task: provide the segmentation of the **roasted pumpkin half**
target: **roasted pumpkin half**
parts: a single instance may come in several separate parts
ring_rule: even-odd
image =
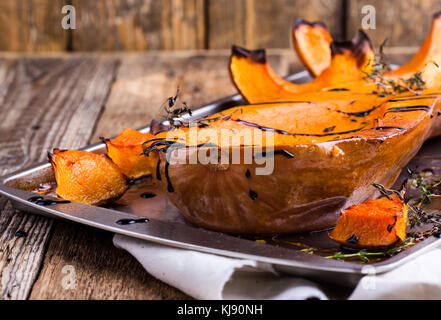
[[[150,159],[142,155],[143,151],[142,144],[154,136],[148,133],[144,133],[131,129],[125,129],[114,139],[102,139],[107,148],[107,154],[128,178],[135,179],[148,175],[151,173],[149,169],[149,163]]]
[[[301,93],[318,91],[328,87],[338,86],[347,83],[362,80],[372,69],[374,58],[374,54],[370,40],[364,32],[360,30],[351,42],[332,43],[330,47],[332,54],[331,62],[329,68],[325,69],[319,76],[310,82],[305,84],[295,84],[285,80],[276,74],[273,69],[269,66],[265,51],[261,50],[250,51],[233,45],[230,63],[230,71],[233,82],[244,98],[250,103],[257,103],[277,101],[291,101],[295,95]]]
[[[331,65],[331,50],[330,45],[333,41],[326,26],[323,22],[308,22],[302,19],[296,19],[293,30],[293,44],[300,59],[311,74],[315,77],[318,76]]]
[[[84,151],[54,149],[52,153],[48,153],[48,157],[54,171],[57,184],[56,194],[64,199],[94,205],[100,205],[117,199],[122,196],[128,187],[126,178],[117,166],[104,154],[96,154]]]
[[[183,127],[160,133],[144,145],[146,154],[157,161],[156,167],[151,169],[160,186],[189,222],[202,227],[226,232],[255,234],[262,233],[289,233],[327,228],[335,225],[341,209],[366,200],[375,195],[370,185],[375,182],[390,187],[402,169],[415,154],[428,137],[439,134],[441,95],[439,88],[423,90],[416,94],[407,92],[384,98],[372,93],[357,93],[345,91],[323,91],[297,95],[298,102],[277,102],[236,107],[204,119],[199,126]],[[213,162],[189,161],[197,152],[209,153],[221,150],[212,159],[229,151],[229,161]],[[254,162],[232,161],[233,148],[254,153]],[[272,162],[273,170],[270,174],[256,174],[260,165],[255,160],[266,152],[267,164]],[[248,135],[252,137],[251,141],[246,142],[240,137]],[[262,134],[274,134],[273,138],[269,137],[259,138]],[[232,136],[224,140],[223,133],[228,133]],[[258,146],[265,150],[256,153]],[[274,151],[268,151],[268,147],[274,147]],[[374,85],[365,83],[367,87]]]
[[[406,237],[407,217],[407,205],[397,196],[393,194],[388,196],[354,205],[342,211],[336,226],[329,235],[331,239],[347,247],[376,249],[377,248],[385,248],[397,245],[404,241]]]

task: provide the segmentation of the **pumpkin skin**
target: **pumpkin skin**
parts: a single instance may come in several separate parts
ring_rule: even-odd
[[[64,199],[92,205],[100,205],[117,199],[122,196],[128,187],[126,177],[122,174],[120,170],[106,155],[93,153],[84,151],[54,149],[52,153],[48,153],[49,161],[53,167],[57,184],[56,194]]]
[[[269,66],[265,51],[261,50],[250,51],[233,45],[230,63],[230,72],[232,80],[235,85],[244,98],[250,103],[257,103],[277,101],[290,101],[299,93],[313,92],[321,90],[325,88],[361,80],[366,76],[366,72],[371,72],[374,59],[374,54],[370,40],[364,32],[360,30],[351,42],[333,43],[330,47],[332,54],[331,65],[316,78],[310,82],[305,84],[295,84],[285,80],[276,74],[274,70]]]
[[[383,197],[379,199],[371,200],[364,203],[351,206],[342,212],[336,226],[329,235],[331,239],[347,247],[376,249],[381,248],[386,248],[397,245],[404,241],[406,237],[407,217],[407,205],[395,195],[390,195],[390,199]]]
[[[331,50],[330,45],[333,41],[326,26],[323,22],[313,22],[311,23],[301,19],[296,19],[293,30],[293,44],[300,59],[311,74],[315,77],[319,76],[322,72],[330,66],[331,62]]]
[[[375,192],[370,185],[375,182],[390,188],[402,169],[418,151],[422,144],[428,137],[440,134],[437,123],[440,119],[437,115],[440,108],[439,89],[423,90],[420,95],[405,93],[389,97],[380,97],[372,94],[341,91],[324,91],[297,95],[298,102],[267,103],[233,108],[213,117],[208,127],[199,128],[199,140],[191,141],[188,128],[163,132],[155,136],[157,140],[146,143],[146,153],[157,161],[155,177],[159,185],[188,221],[198,226],[224,232],[244,234],[261,234],[290,233],[322,229],[335,226],[340,210],[371,198]],[[177,159],[186,160],[195,152],[203,148],[197,146],[206,141],[206,136],[218,136],[222,129],[238,132],[245,128],[259,129],[267,132],[275,128],[274,153],[274,171],[269,175],[255,175],[256,164],[231,164],[176,163],[168,162],[164,146],[155,142],[176,136],[185,147],[175,151]],[[213,141],[223,148],[239,148],[244,152],[250,148],[239,143]],[[269,147],[270,140],[261,142],[263,147]],[[364,83],[368,87],[374,85]]]
[[[148,133],[142,133],[136,130],[126,128],[114,139],[101,139],[106,144],[107,150],[107,154],[128,178],[135,179],[151,174],[149,167],[151,167],[149,163],[150,159],[142,155],[143,151],[142,144],[153,137],[153,135]]]

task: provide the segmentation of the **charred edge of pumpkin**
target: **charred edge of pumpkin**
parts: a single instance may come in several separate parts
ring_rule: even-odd
[[[433,15],[433,20],[437,20],[437,19],[441,18],[441,11],[439,11],[434,14]]]
[[[325,23],[321,21],[310,22],[302,19],[300,18],[296,18],[294,24],[293,30],[295,31],[299,28],[304,25],[311,27],[314,27],[318,26],[323,28],[327,30],[327,27]]]
[[[99,137],[99,140],[105,145],[106,149],[106,153],[108,153],[109,150],[108,145],[108,141],[110,144],[110,139],[102,137]]]
[[[333,41],[330,46],[331,50],[331,55],[334,56],[339,54],[343,54],[349,51],[353,57],[357,60],[357,66],[362,67],[365,62],[365,57],[367,53],[373,51],[373,46],[371,41],[367,34],[363,31],[359,30],[352,40],[353,41],[349,41],[337,42]]]
[[[248,58],[259,64],[263,64],[267,63],[267,58],[265,49],[250,50],[234,45],[232,47],[232,57],[234,56],[242,58]]]
[[[53,160],[54,154],[52,152],[48,151],[47,150],[47,155],[49,163],[54,167],[55,167],[55,165],[54,158]]]

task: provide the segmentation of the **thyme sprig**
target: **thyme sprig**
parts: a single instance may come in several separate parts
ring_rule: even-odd
[[[401,78],[395,79],[386,78],[385,73],[391,69],[385,59],[384,48],[387,42],[386,38],[379,47],[379,54],[375,55],[375,60],[371,72],[365,72],[365,79],[369,80],[376,84],[376,90],[372,92],[380,97],[384,97],[405,92],[410,92],[420,96],[420,90],[425,90],[425,82],[422,78],[422,72],[420,71],[413,74],[410,78],[406,79]],[[434,62],[437,67],[438,65]]]
[[[421,174],[416,174],[410,171],[411,175],[415,177],[409,181],[414,187],[420,191],[420,196],[415,200],[413,205],[409,205],[412,211],[409,217],[409,224],[412,228],[416,226],[419,226],[425,223],[433,223],[439,226],[441,222],[435,219],[430,215],[423,210],[423,206],[431,203],[432,198],[441,197],[441,195],[436,193],[438,189],[441,185],[441,180],[437,179],[433,180],[428,179]]]
[[[404,240],[403,244],[397,247],[391,248],[387,250],[378,252],[370,252],[365,250],[361,250],[357,252],[353,253],[346,254],[341,252],[338,252],[333,255],[324,257],[330,259],[341,260],[353,258],[357,258],[364,262],[370,262],[369,257],[390,257],[397,253],[410,247],[416,244],[416,243],[412,237],[409,237]]]
[[[180,118],[185,114],[192,116],[192,112],[185,101],[182,101],[179,106],[177,103],[180,97],[180,89],[178,86],[175,96],[167,98],[161,106],[159,112],[161,114],[161,117],[168,121],[172,127],[178,127],[183,125],[183,120]],[[165,117],[164,115],[165,112]]]

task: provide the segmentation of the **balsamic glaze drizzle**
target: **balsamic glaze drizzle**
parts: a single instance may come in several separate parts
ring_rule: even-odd
[[[146,193],[142,193],[140,196],[141,198],[146,199],[152,198],[156,197],[156,194],[151,192],[144,192]]]
[[[328,132],[332,132],[336,127],[335,125],[324,129],[323,132],[328,133]]]
[[[337,92],[344,91],[350,91],[350,89],[346,88],[335,88],[327,90],[328,92],[337,91]]]
[[[351,237],[346,240],[347,243],[353,244],[357,244],[359,240],[357,236],[354,233]]]
[[[389,113],[393,113],[410,112],[421,111],[425,111],[427,112],[431,110],[431,106],[423,105],[418,105],[416,106],[411,106],[397,107],[391,108],[386,111],[383,116]]]
[[[281,134],[294,136],[298,136],[317,137],[321,137],[339,135],[357,132],[365,128],[363,127],[359,128],[342,132],[335,132],[322,134],[318,134],[296,133],[292,133],[282,130],[263,126],[253,123],[238,119],[234,119],[234,121],[238,122],[238,123],[257,128],[263,131],[275,132]]]
[[[71,202],[67,200],[58,200],[44,199],[43,197],[39,196],[33,196],[35,197],[31,197],[27,200],[38,205],[47,206],[58,204],[66,204]]]
[[[156,176],[157,180],[161,181],[162,177],[161,179],[160,166],[160,160],[158,156],[158,159],[156,169]]]
[[[401,127],[389,126],[378,126],[380,127],[376,127],[375,130],[382,130],[391,129],[395,129],[399,130],[404,131],[405,129]]]
[[[129,225],[139,223],[144,223],[149,222],[149,219],[145,218],[142,218],[138,219],[121,219],[115,222],[119,225]]]
[[[335,110],[335,111],[349,116],[360,117],[365,117],[369,115],[371,113],[377,109],[381,107],[381,105],[376,105],[378,106],[375,106],[370,109],[362,111],[356,112],[347,112],[340,110]]]
[[[166,161],[165,166],[165,175],[167,182],[167,189],[170,193],[174,192],[174,189],[171,183],[169,175],[169,161]]]
[[[249,190],[249,195],[252,200],[256,200],[258,198],[258,194],[254,191],[253,190]]]

